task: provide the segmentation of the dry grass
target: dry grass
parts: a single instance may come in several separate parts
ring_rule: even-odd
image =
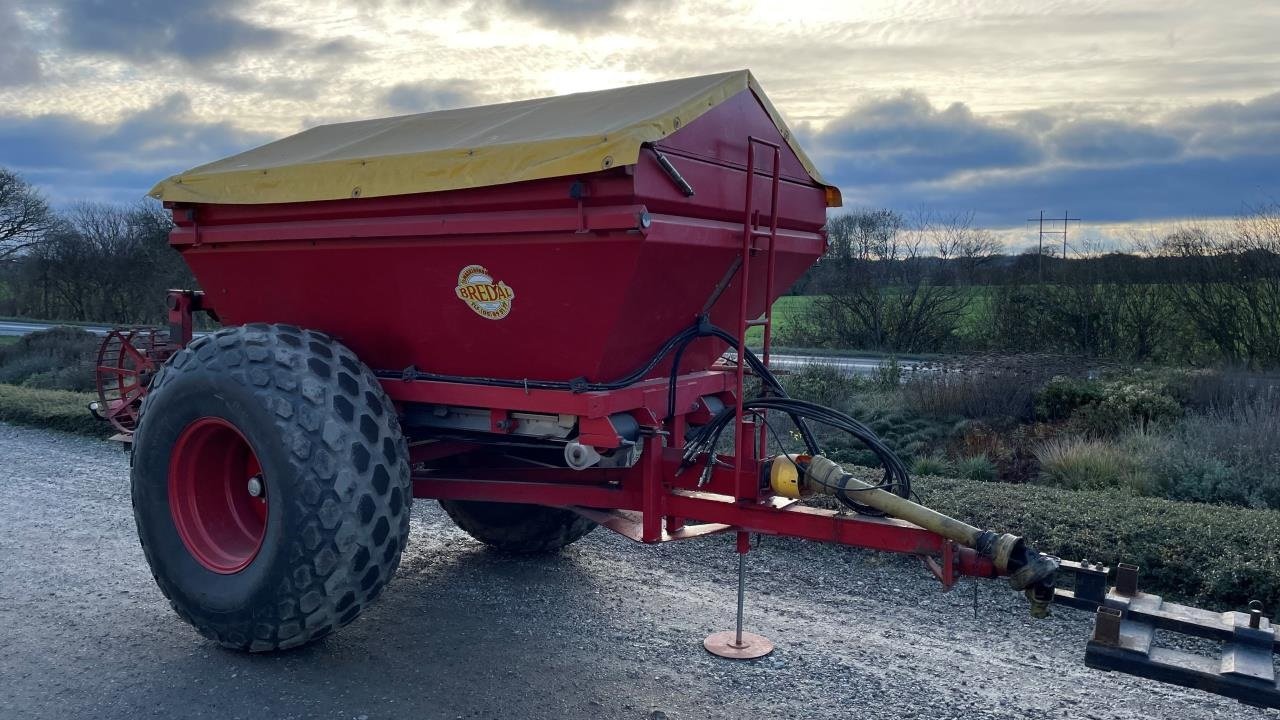
[[[1040,384],[1039,379],[1023,375],[995,375],[939,372],[915,374],[903,384],[901,394],[904,407],[912,413],[928,417],[958,417],[989,420],[1017,419],[1022,420],[1030,419],[1034,409],[1034,396]]]
[[[1116,442],[1071,436],[1049,439],[1035,450],[1035,454],[1040,466],[1040,473],[1036,483],[1072,490],[1093,490],[1120,489],[1142,494],[1149,494],[1156,483],[1146,462],[1147,453],[1139,453]]]

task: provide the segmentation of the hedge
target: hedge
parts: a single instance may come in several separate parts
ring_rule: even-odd
[[[50,390],[0,384],[0,421],[35,426],[96,437],[108,437],[114,433],[113,427],[92,417],[87,408],[87,404],[97,399],[96,395],[58,390]]]
[[[1176,601],[1225,610],[1243,610],[1250,599],[1262,600],[1268,616],[1280,612],[1280,511],[1248,509],[1134,496],[1114,491],[1074,491],[1035,486],[921,477],[912,484],[928,506],[983,528],[1022,535],[1037,549],[1068,559],[1102,561],[1113,567],[1119,560],[1140,566],[1139,589]]]

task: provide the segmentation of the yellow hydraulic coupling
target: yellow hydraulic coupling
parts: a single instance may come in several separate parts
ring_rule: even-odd
[[[802,484],[803,479],[800,469],[800,463],[808,463],[811,458],[806,455],[789,454],[776,456],[770,464],[769,475],[769,484],[773,494],[792,499],[798,499],[811,494]]]

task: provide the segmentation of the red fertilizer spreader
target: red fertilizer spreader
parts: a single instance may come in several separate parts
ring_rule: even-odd
[[[717,656],[754,659],[772,650],[770,641],[742,630],[742,569],[752,533],[789,536],[917,556],[948,590],[960,576],[1007,579],[1039,617],[1055,602],[1098,613],[1087,664],[1205,690],[1253,704],[1280,707],[1273,663],[1277,633],[1260,611],[1216,613],[1173,604],[1138,590],[1136,567],[1069,562],[1038,552],[1020,537],[970,526],[913,502],[906,467],[865,425],[838,411],[789,397],[769,368],[773,301],[825,252],[827,208],[840,206],[840,192],[824,181],[750,73],[741,71],[582,94],[318,127],[166,179],[151,192],[173,212],[172,245],[190,265],[203,290],[170,292],[168,327],[115,331],[99,353],[99,415],[117,426],[132,452],[132,490],[139,535],[157,582],[180,615],[204,635],[231,649],[267,651],[303,645],[348,624],[374,601],[395,572],[408,538],[411,500],[435,498],[462,530],[500,551],[553,552],[601,526],[649,545],[730,532],[739,554],[738,625],[703,642]],[[842,467],[823,454],[815,426],[853,434],[883,465],[871,475]],[[1222,658],[1210,659],[1153,646],[1156,629],[1221,640]],[[805,500],[819,493],[839,500],[840,511],[814,507]],[[221,324],[217,331],[192,333],[198,312]]]

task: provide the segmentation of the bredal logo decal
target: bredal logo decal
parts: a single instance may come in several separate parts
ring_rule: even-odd
[[[495,282],[487,269],[479,265],[471,265],[466,267],[459,273],[456,294],[462,300],[474,311],[483,317],[495,320],[504,318],[509,314],[514,296],[514,290],[502,282]]]

